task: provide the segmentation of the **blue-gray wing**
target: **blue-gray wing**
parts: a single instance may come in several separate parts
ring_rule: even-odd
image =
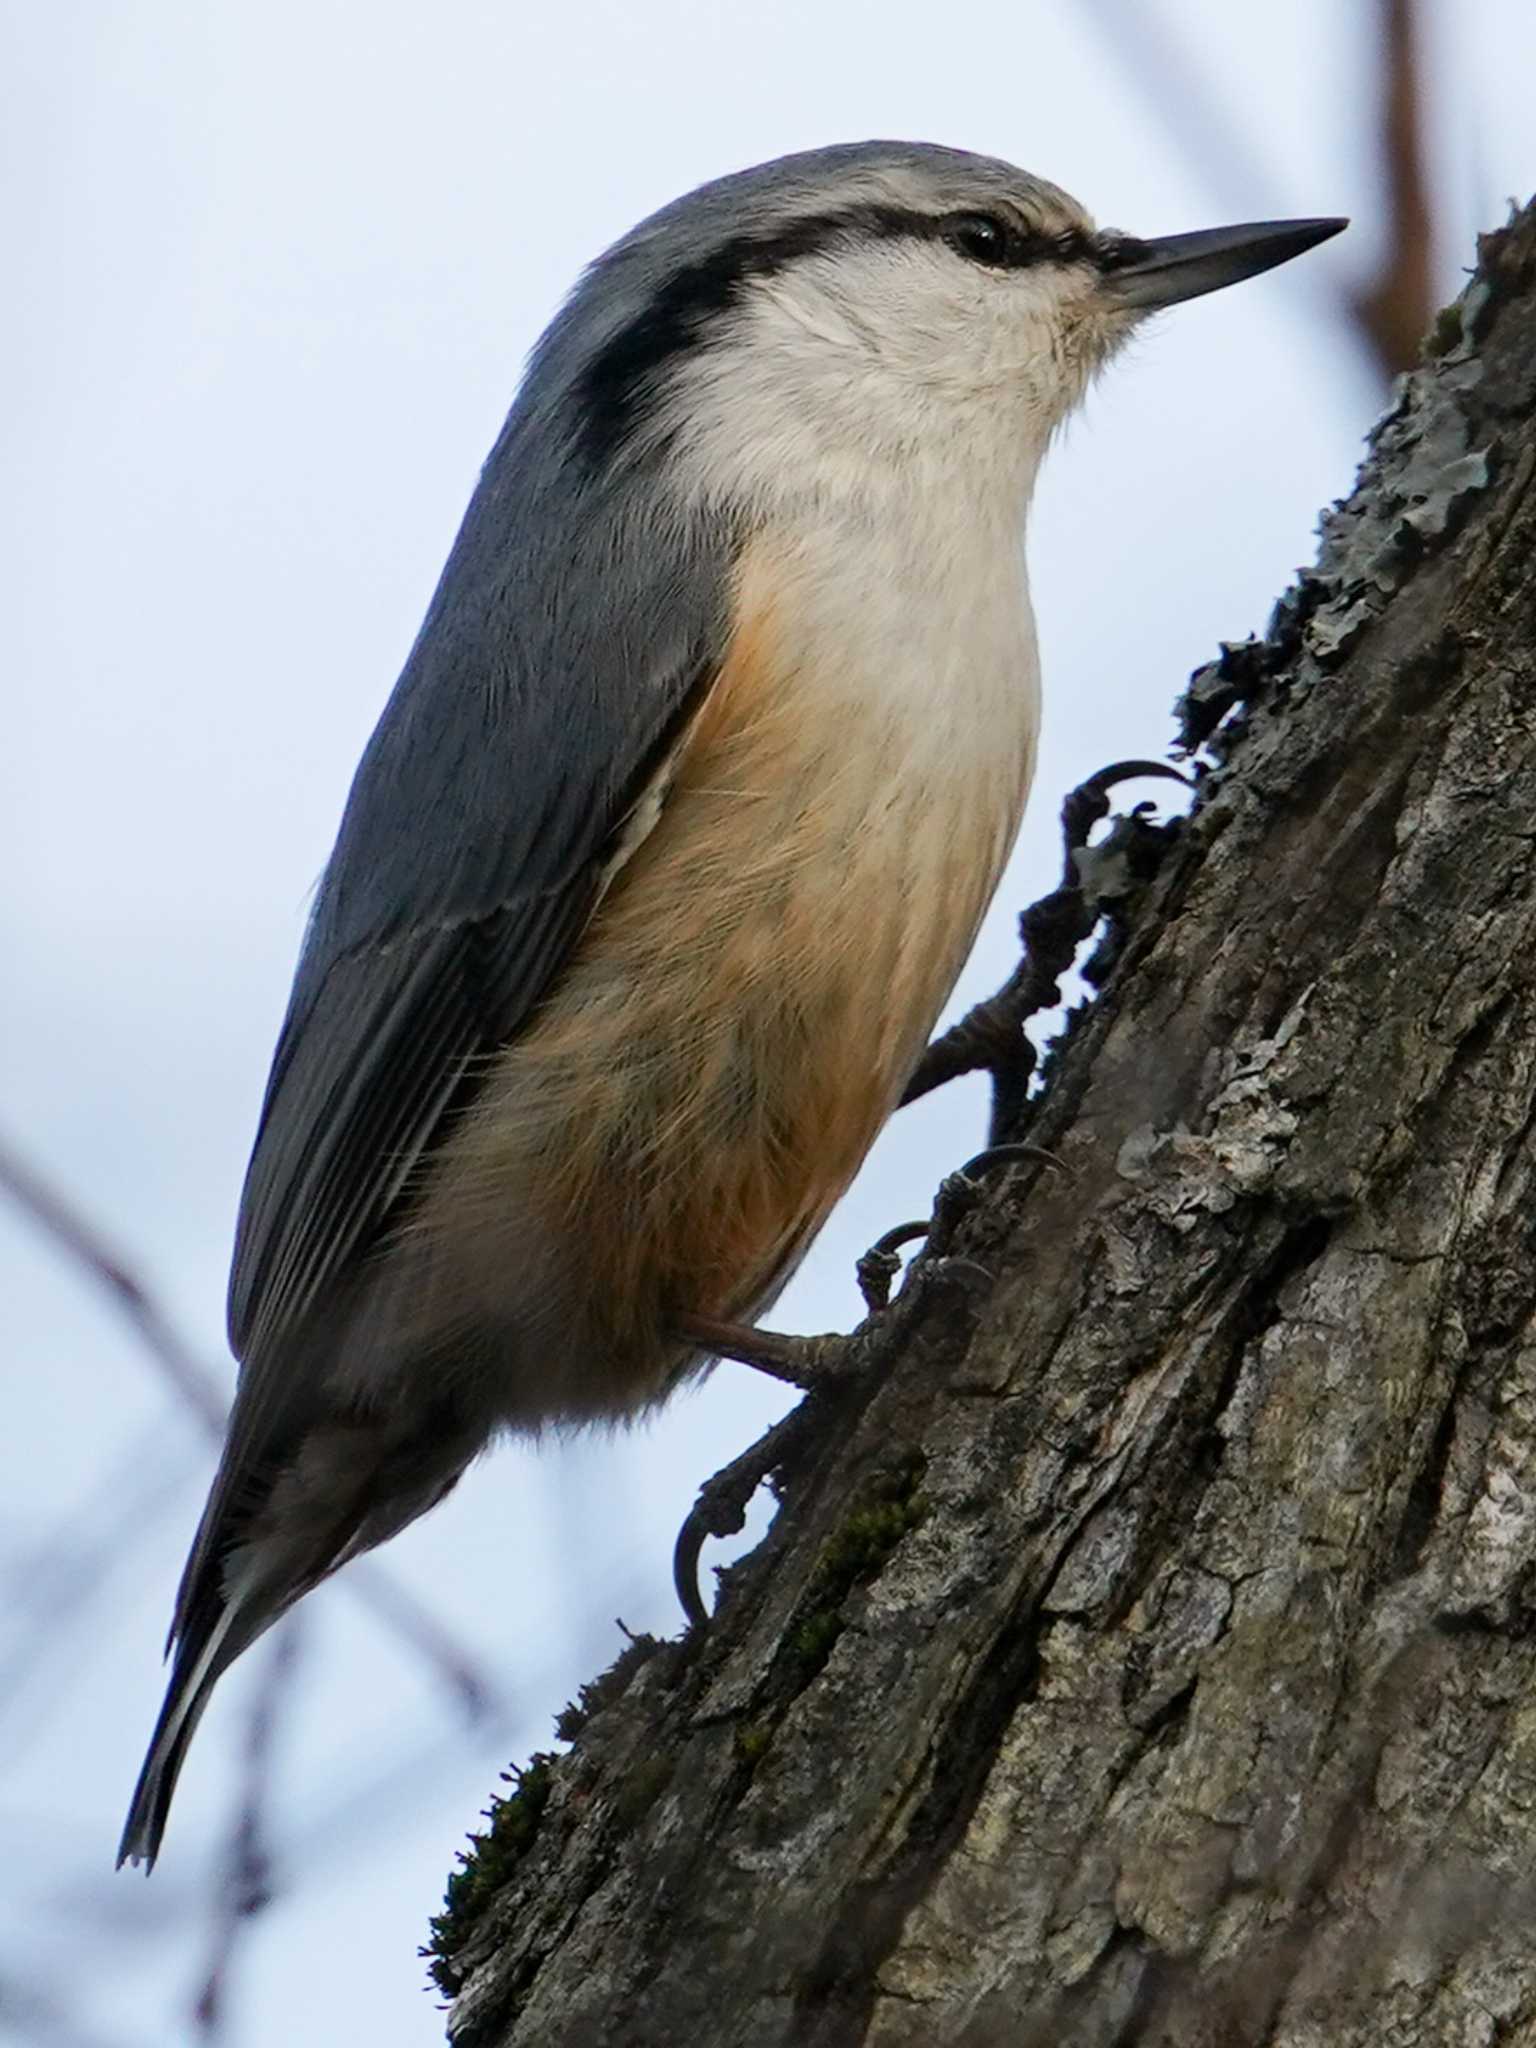
[[[357,772],[336,847],[321,885],[275,1057],[242,1205],[230,1291],[230,1334],[237,1356],[267,1356],[386,1229],[452,1113],[468,1099],[487,1056],[510,1041],[559,971],[591,912],[614,837],[718,669],[728,628],[732,547],[726,533],[666,515],[651,491],[540,474],[515,412],[482,477],[416,645]]]

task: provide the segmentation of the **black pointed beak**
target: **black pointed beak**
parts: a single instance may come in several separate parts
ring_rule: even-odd
[[[1340,232],[1349,222],[1340,217],[1236,225],[1146,241],[1107,232],[1099,238],[1103,296],[1117,309],[1152,311],[1237,283],[1292,259]]]

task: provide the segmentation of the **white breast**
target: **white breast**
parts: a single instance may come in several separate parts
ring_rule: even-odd
[[[827,706],[827,727],[868,751],[890,777],[893,801],[910,825],[948,813],[947,829],[968,831],[994,883],[1018,827],[1033,768],[1040,709],[1038,663],[1019,524],[983,518],[949,491],[894,493],[853,520],[845,507],[801,507],[798,527],[775,545],[785,581],[775,601],[789,661]]]
[[[987,378],[973,392],[933,381],[849,328],[839,332],[837,308],[813,283],[791,271],[753,294],[730,342],[702,351],[678,380],[663,415],[674,487],[685,504],[708,506],[747,534],[754,564],[773,555],[779,587],[770,595],[782,645],[808,694],[848,720],[848,741],[880,750],[914,805],[926,810],[956,802],[984,815],[994,882],[1016,831],[1032,771],[1039,720],[1039,667],[1024,564],[1024,523],[1046,436],[1023,402]]]

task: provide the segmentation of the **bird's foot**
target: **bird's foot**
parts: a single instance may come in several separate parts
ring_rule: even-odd
[[[901,1249],[910,1243],[925,1239],[929,1252],[942,1259],[945,1277],[963,1281],[968,1277],[980,1282],[991,1278],[973,1261],[945,1256],[943,1250],[963,1216],[976,1201],[987,1178],[1017,1166],[1034,1163],[1062,1172],[1071,1171],[1057,1155],[1040,1147],[1017,1142],[989,1147],[946,1176],[937,1191],[932,1215],[927,1222],[907,1222],[888,1231],[859,1259],[856,1270],[863,1298],[872,1315],[888,1307],[891,1289],[902,1268]]]
[[[929,1221],[916,1220],[897,1225],[883,1234],[856,1262],[856,1277],[866,1306],[871,1314],[876,1314],[888,1307],[892,1287],[902,1268],[901,1250],[907,1245],[928,1238],[931,1226]]]
[[[744,1527],[747,1507],[759,1486],[809,1440],[818,1419],[818,1402],[807,1400],[777,1422],[745,1452],[704,1483],[679,1532],[674,1549],[673,1570],[676,1593],[691,1626],[702,1629],[709,1619],[697,1581],[702,1544],[710,1537],[721,1538],[736,1534]]]
[[[926,1240],[924,1269],[929,1279],[986,1292],[995,1277],[975,1259],[951,1253],[948,1248],[959,1225],[978,1200],[987,1181],[1014,1168],[1032,1163],[1063,1172],[1070,1171],[1055,1154],[1024,1142],[992,1145],[944,1177],[936,1193],[932,1214],[923,1234]]]
[[[1064,1174],[1071,1172],[1059,1156],[1039,1146],[1023,1143],[1002,1143],[989,1146],[943,1179],[938,1189],[927,1234],[931,1250],[945,1245],[963,1216],[974,1206],[988,1180],[1021,1165],[1036,1164]]]
[[[1060,982],[1101,916],[1100,892],[1086,885],[1084,864],[1091,829],[1111,811],[1110,791],[1127,780],[1149,777],[1172,780],[1188,788],[1190,779],[1165,763],[1126,759],[1105,768],[1070,793],[1062,806],[1063,871],[1059,887],[1024,911],[1019,922],[1024,958],[1002,987],[929,1045],[901,1099],[905,1105],[957,1077],[980,1069],[990,1073],[993,1085],[992,1136],[999,1139],[1021,1127],[1027,1116],[1037,1052],[1024,1031],[1025,1022],[1061,1001]]]
[[[704,1316],[686,1315],[675,1319],[676,1335],[701,1350],[746,1363],[804,1391],[809,1396],[736,1459],[703,1484],[674,1546],[674,1585],[691,1626],[703,1627],[708,1618],[698,1584],[699,1559],[705,1540],[735,1535],[743,1528],[748,1504],[759,1486],[811,1441],[834,1394],[856,1383],[868,1355],[856,1335],[792,1336]],[[944,1178],[929,1222],[908,1221],[886,1232],[857,1262],[858,1281],[872,1317],[886,1311],[905,1245],[925,1239],[934,1250],[945,1244],[989,1176],[1030,1162],[1069,1171],[1056,1155],[1034,1145],[1015,1143],[990,1147]],[[993,1278],[976,1261],[940,1254],[929,1271],[948,1282],[985,1289]]]

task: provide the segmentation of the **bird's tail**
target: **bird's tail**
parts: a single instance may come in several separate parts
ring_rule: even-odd
[[[337,1562],[338,1537],[328,1542],[306,1527],[290,1547],[259,1532],[262,1520],[271,1518],[274,1492],[302,1452],[306,1433],[316,1422],[315,1400],[253,1403],[244,1371],[224,1450],[181,1577],[168,1643],[174,1657],[166,1694],[130,1806],[116,1861],[154,1866],[184,1759],[213,1689],[223,1672]],[[288,1378],[297,1389],[312,1388],[319,1373],[296,1370]],[[345,1500],[336,1517],[343,1533],[347,1527]]]
[[[234,1426],[182,1579],[171,1633],[176,1653],[167,1692],[132,1801],[117,1860],[154,1865],[181,1765],[210,1693],[222,1673],[297,1601],[339,1566],[402,1529],[447,1494],[484,1439],[484,1430],[444,1402],[380,1416],[313,1408],[285,1440]]]
[[[218,1677],[250,1639],[249,1631],[234,1632],[238,1608],[233,1600],[219,1610],[209,1626],[180,1640],[166,1695],[133,1796],[117,1857],[118,1868],[128,1861],[152,1868],[160,1847],[172,1798],[187,1749]]]

